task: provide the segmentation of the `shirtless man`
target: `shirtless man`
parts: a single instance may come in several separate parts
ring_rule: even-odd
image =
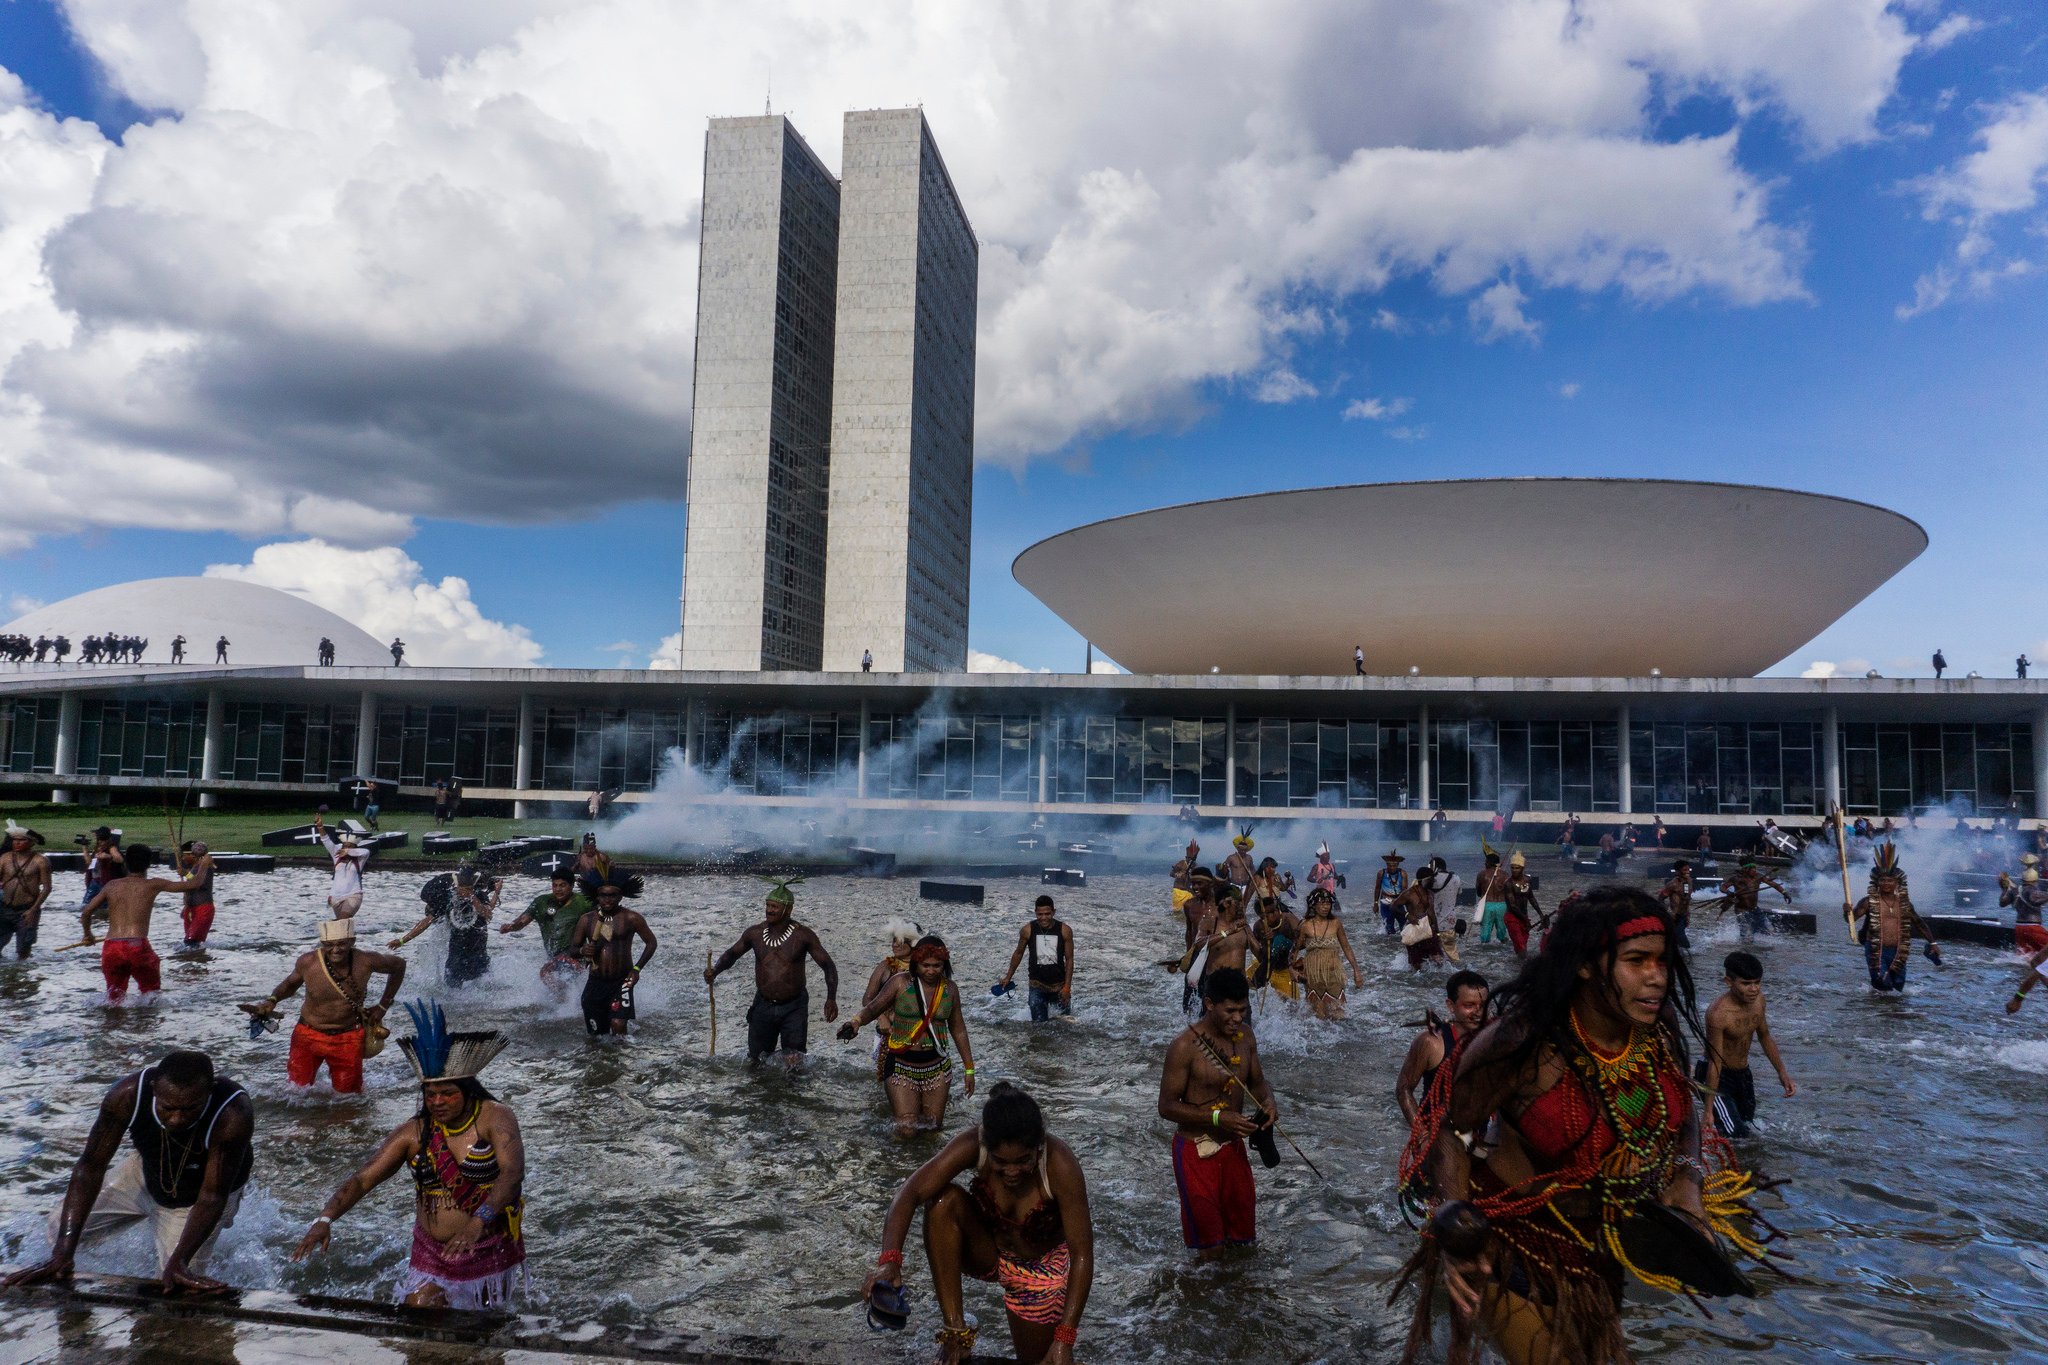
[[[36,940],[41,908],[51,894],[51,874],[47,858],[35,850],[42,837],[9,819],[6,828],[6,850],[0,853],[0,953],[13,941],[18,959],[27,959]]]
[[[1690,948],[1688,932],[1694,887],[1691,860],[1681,858],[1674,861],[1671,876],[1660,889],[1656,897],[1673,922],[1677,946],[1688,952]]]
[[[108,936],[102,948],[101,964],[109,1004],[123,1004],[131,979],[143,996],[160,991],[160,959],[149,943],[150,920],[157,896],[165,892],[184,892],[197,888],[197,881],[152,878],[147,875],[156,855],[142,844],[131,844],[122,853],[127,875],[108,881],[81,911],[81,947],[94,945],[92,922],[95,912],[104,909],[108,920]]]
[[[1942,957],[1930,929],[1918,915],[1905,889],[1905,878],[1896,861],[1896,845],[1888,842],[1879,845],[1867,894],[1851,911],[1851,926],[1864,949],[1871,987],[1880,992],[1904,991],[1912,937],[1925,939],[1927,957],[1939,967]]]
[[[1396,1099],[1406,1122],[1412,1127],[1419,1111],[1418,1094],[1426,1095],[1438,1070],[1462,1040],[1472,1037],[1485,1021],[1490,990],[1487,980],[1477,972],[1462,969],[1448,977],[1445,990],[1448,1019],[1439,1019],[1432,1010],[1427,1016],[1422,1030],[1411,1043],[1397,1080]]]
[[[360,847],[354,833],[345,831],[338,840],[330,837],[325,830],[324,815],[316,813],[313,828],[316,838],[326,849],[333,863],[333,878],[328,897],[331,917],[348,918],[354,916],[362,905],[364,892],[363,872],[370,855],[370,849]]]
[[[1182,858],[1171,868],[1172,886],[1172,912],[1184,913],[1188,902],[1193,899],[1194,886],[1193,878],[1200,865],[1198,861],[1200,845],[1191,839]]]
[[[1249,985],[1242,971],[1227,967],[1210,973],[1204,980],[1204,1010],[1167,1048],[1157,1107],[1159,1115],[1177,1126],[1172,1146],[1184,1241],[1206,1259],[1227,1246],[1250,1246],[1256,1239],[1256,1192],[1245,1148],[1246,1138],[1263,1134],[1262,1159],[1273,1140],[1271,1129],[1278,1116],[1277,1104],[1265,1077],[1249,1022]],[[1244,1111],[1247,1099],[1253,1102],[1253,1112]]]
[[[572,869],[578,887],[594,900],[597,888],[610,879],[612,866],[610,858],[600,851],[595,832],[586,832],[583,836]]]
[[[1242,894],[1248,887],[1255,869],[1250,850],[1255,846],[1248,829],[1233,838],[1233,853],[1225,859],[1218,869],[1227,881]]]
[[[1762,888],[1768,887],[1777,891],[1789,906],[1794,900],[1789,891],[1774,879],[1760,874],[1753,856],[1745,854],[1739,858],[1737,870],[1727,883],[1722,899],[1723,908],[1735,910],[1742,941],[1748,943],[1757,932],[1766,930],[1767,922],[1759,904]]]
[[[571,956],[587,956],[591,963],[581,1002],[586,1028],[591,1036],[626,1036],[629,1023],[636,1015],[633,990],[657,946],[657,938],[644,918],[636,911],[622,908],[623,888],[608,882],[598,888],[596,906],[578,921],[569,948]],[[637,937],[644,946],[637,963],[632,960],[631,939]]]
[[[2043,909],[2048,906],[2048,885],[2043,885],[2038,869],[2030,866],[2025,869],[2018,884],[2005,872],[1999,873],[2000,907],[2013,907],[2015,914],[2015,947],[2023,953],[2031,953],[2048,947],[2048,930],[2043,927]]]
[[[748,1011],[748,1065],[779,1050],[791,1072],[799,1068],[807,1049],[809,999],[804,959],[814,958],[824,975],[827,994],[822,1016],[828,1024],[837,1020],[837,969],[813,930],[793,921],[794,894],[788,883],[777,883],[765,899],[765,920],[749,928],[703,975],[708,985],[750,951],[755,955],[756,995]]]
[[[1705,1013],[1705,1054],[1695,1062],[1695,1075],[1711,1105],[1716,1129],[1726,1138],[1748,1137],[1756,1116],[1755,1086],[1748,1063],[1752,1042],[1759,1044],[1775,1070],[1787,1099],[1797,1092],[1770,1033],[1761,986],[1762,964],[1753,954],[1737,950],[1724,960],[1726,991]]]
[[[1548,922],[1538,899],[1536,888],[1528,872],[1523,854],[1518,851],[1511,856],[1506,910],[1503,922],[1507,935],[1519,959],[1526,958],[1528,941],[1532,928],[1540,928]]]
[[[1207,950],[1197,981],[1191,982],[1199,995],[1202,981],[1219,969],[1231,969],[1243,974],[1252,938],[1251,930],[1243,915],[1241,902],[1234,893],[1224,889],[1214,910],[1205,915],[1198,928],[1195,939],[1181,965],[1183,973],[1193,971],[1195,957]],[[1184,1009],[1189,1001],[1184,997]]]
[[[180,859],[187,877],[200,883],[196,889],[185,892],[182,919],[185,947],[190,948],[202,947],[211,929],[215,915],[214,892],[215,863],[205,842],[196,840],[191,844],[189,853]]]
[[[280,1004],[304,987],[305,997],[291,1038],[287,1064],[287,1080],[295,1087],[312,1087],[322,1063],[326,1064],[331,1086],[336,1094],[362,1093],[365,1033],[368,1028],[379,1027],[402,985],[407,966],[401,957],[356,947],[353,919],[336,919],[321,923],[319,947],[298,956],[290,973],[263,1001],[241,1007],[253,1016],[268,1020]],[[370,977],[380,973],[386,977],[381,999],[375,1005],[366,1005]]]

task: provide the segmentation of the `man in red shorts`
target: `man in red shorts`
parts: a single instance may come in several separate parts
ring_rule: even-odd
[[[364,1058],[382,1049],[383,1018],[405,979],[406,964],[400,956],[356,948],[353,917],[322,922],[319,948],[299,955],[290,974],[263,1001],[241,1007],[256,1018],[270,1019],[280,1003],[304,987],[306,994],[292,1035],[287,1065],[287,1080],[296,1087],[311,1087],[324,1061],[335,1093],[361,1093]],[[369,979],[380,972],[386,977],[380,1002],[366,1005]]]
[[[2015,946],[2021,953],[2032,953],[2048,947],[2048,930],[2043,927],[2043,910],[2048,907],[2048,886],[2044,886],[2039,871],[2030,864],[2023,872],[2019,883],[2015,885],[2008,873],[2000,873],[2000,906],[2013,908],[2015,913]]]
[[[104,909],[108,922],[108,936],[102,947],[101,965],[109,1004],[123,1004],[131,980],[143,996],[160,991],[160,959],[149,944],[149,926],[157,895],[167,892],[185,892],[198,888],[198,881],[152,878],[147,875],[156,858],[152,849],[138,843],[128,845],[121,854],[126,875],[108,880],[81,910],[81,947],[95,944],[92,926],[94,914]]]
[[[1246,1150],[1247,1137],[1269,1146],[1278,1107],[1263,1071],[1249,1023],[1249,984],[1242,970],[1221,967],[1203,979],[1204,1013],[1168,1046],[1158,1103],[1158,1114],[1176,1125],[1172,1151],[1186,1245],[1207,1258],[1230,1246],[1254,1244],[1256,1192]]]
[[[182,919],[185,947],[192,948],[203,946],[213,924],[215,912],[213,887],[216,868],[206,842],[195,840],[182,861],[187,878],[201,883],[196,889],[185,892]]]

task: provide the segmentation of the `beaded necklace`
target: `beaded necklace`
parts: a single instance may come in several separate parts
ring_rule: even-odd
[[[771,949],[778,949],[788,942],[794,933],[796,925],[786,922],[779,937],[773,936],[773,932],[764,928],[762,932],[762,942]]]
[[[1574,1010],[1570,1018],[1575,1037],[1594,1071],[1598,1089],[1597,1094],[1616,1113],[1616,1140],[1640,1157],[1651,1155],[1637,1139],[1662,1132],[1665,1116],[1665,1093],[1658,1077],[1659,1050],[1656,1030],[1634,1025],[1629,1042],[1621,1053],[1612,1057],[1603,1056],[1587,1036]]]

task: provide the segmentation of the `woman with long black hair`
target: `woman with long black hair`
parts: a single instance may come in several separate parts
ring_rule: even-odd
[[[1474,1358],[1474,1326],[1514,1365],[1561,1361],[1602,1363],[1627,1360],[1619,1314],[1625,1273],[1662,1290],[1708,1296],[1753,1292],[1721,1248],[1723,1238],[1754,1257],[1770,1236],[1743,1202],[1755,1185],[1732,1167],[1732,1150],[1703,1135],[1689,1077],[1688,1048],[1701,1034],[1692,980],[1674,946],[1674,926],[1657,902],[1636,888],[1600,887],[1559,916],[1541,951],[1494,997],[1496,1020],[1456,1047],[1429,1088],[1402,1159],[1403,1181],[1423,1180],[1437,1202],[1401,1281],[1421,1288],[1406,1355],[1413,1360],[1430,1336],[1436,1287],[1447,1290],[1452,1309],[1452,1361]]]

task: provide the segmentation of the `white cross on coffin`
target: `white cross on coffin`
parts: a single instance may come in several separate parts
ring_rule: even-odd
[[[574,860],[566,857],[557,851],[541,861],[541,865],[546,868],[551,875],[565,865],[572,864]]]

